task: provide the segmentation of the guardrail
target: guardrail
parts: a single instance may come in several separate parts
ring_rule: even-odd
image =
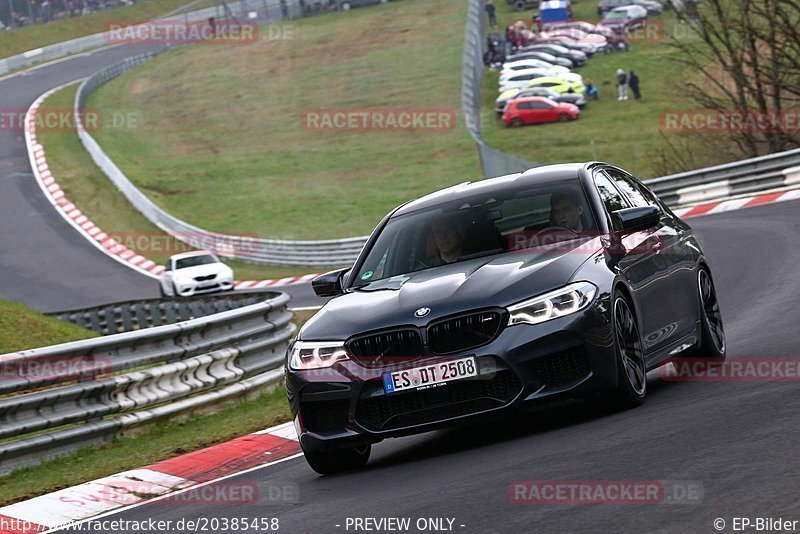
[[[8,58],[0,59],[0,75],[33,66],[37,64],[47,62],[112,44],[105,32],[103,32],[31,50]],[[240,0],[228,4],[228,8],[232,14],[239,16],[254,13],[258,16],[256,20],[264,21],[280,19],[282,15],[278,0]],[[192,22],[204,20],[213,17],[220,19],[224,18],[226,14],[222,6],[219,5],[190,12],[162,17],[156,20],[163,21],[183,21]],[[290,16],[300,16],[299,0],[289,0],[286,5]]]
[[[285,351],[295,327],[290,323],[293,313],[287,309],[288,294],[266,293],[255,304],[248,304],[247,296],[233,298],[226,305],[240,307],[179,322],[10,354],[0,355],[0,439],[6,439],[0,445],[0,474],[82,447],[110,439],[117,431],[155,418],[173,415],[192,408],[234,398],[262,386],[277,384],[281,379]],[[145,308],[135,303],[116,305],[122,315],[134,315]],[[64,312],[69,317],[99,316],[98,309]],[[195,308],[196,313],[208,312],[213,305],[208,301]],[[163,309],[168,310],[173,305],[166,302]],[[107,318],[107,324],[118,322]]]
[[[191,298],[169,297],[154,299],[140,299],[87,308],[55,312],[46,314],[94,331],[102,335],[107,335],[138,330],[197,318],[227,311],[260,302],[270,295],[274,295],[274,291],[260,289],[243,290],[197,296]]]
[[[678,206],[686,206],[697,203],[722,199],[732,196],[752,193],[774,189],[800,185],[800,174],[795,167],[800,166],[800,149],[796,149],[754,158],[666,176],[645,181],[652,190],[669,205]]]

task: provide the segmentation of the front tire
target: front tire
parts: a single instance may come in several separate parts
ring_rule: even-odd
[[[625,296],[617,290],[614,295],[612,311],[613,319],[614,343],[618,376],[617,387],[613,392],[610,400],[615,408],[624,409],[640,406],[644,402],[647,386],[646,371],[643,347],[636,317],[632,307]]]
[[[334,448],[315,451],[309,451],[303,450],[305,458],[310,467],[316,472],[322,475],[332,474],[361,469],[367,464],[371,451],[371,444],[359,447]]]
[[[700,310],[701,335],[699,345],[692,355],[696,357],[709,358],[724,361],[726,357],[726,344],[723,324],[715,289],[710,272],[705,266],[701,266],[698,273],[698,294]]]

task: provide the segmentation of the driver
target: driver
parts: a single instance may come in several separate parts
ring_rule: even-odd
[[[550,200],[550,218],[551,224],[576,232],[580,232],[584,230],[581,217],[584,211],[583,207],[578,194],[574,191],[563,191],[552,194]]]
[[[431,228],[438,253],[426,259],[426,264],[431,267],[437,266],[457,261],[463,254],[463,247],[465,235],[464,228],[456,221],[446,218],[435,220],[431,225]]]

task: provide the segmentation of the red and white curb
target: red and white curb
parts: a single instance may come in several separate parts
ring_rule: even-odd
[[[794,189],[790,190],[761,193],[756,195],[696,205],[691,207],[679,208],[673,209],[674,213],[683,218],[688,218],[714,214],[773,203],[800,199],[800,189]]]
[[[297,457],[301,452],[293,424],[289,422],[224,443],[166,460],[144,467],[109,476],[0,508],[0,534],[25,534],[55,530],[69,526],[76,522],[133,507],[148,502],[163,500],[170,505],[181,502],[178,496],[187,494],[186,503],[215,505],[219,502],[216,492],[201,492],[200,488],[246,472],[266,467],[275,463]]]
[[[38,97],[26,112],[24,124],[25,137],[29,158],[34,175],[45,196],[67,222],[73,226],[79,233],[97,248],[105,254],[126,266],[140,273],[157,279],[163,271],[164,267],[130,249],[110,236],[91,221],[74,203],[70,202],[47,164],[44,147],[37,142],[35,117],[42,103],[54,93],[81,80],[76,80],[62,85],[48,91]],[[318,275],[318,273],[309,274],[270,280],[250,281],[234,281],[235,289],[257,289],[306,283]]]

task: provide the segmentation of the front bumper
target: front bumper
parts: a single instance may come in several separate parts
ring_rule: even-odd
[[[200,282],[194,280],[175,285],[176,296],[188,297],[197,295],[230,290],[233,288],[233,283],[231,279],[218,279],[216,280]]]
[[[581,397],[617,386],[617,371],[609,312],[610,306],[607,300],[597,299],[590,307],[578,313],[534,326],[522,325],[506,327],[489,345],[443,357],[427,356],[420,360],[395,365],[390,371],[421,366],[439,360],[475,356],[480,372],[478,377],[464,379],[423,391],[409,390],[388,395],[384,392],[382,374],[386,369],[368,369],[351,360],[342,361],[327,369],[312,371],[285,370],[287,394],[301,444],[305,450],[379,442],[385,438],[421,433],[500,410],[528,407],[540,399],[557,395]]]

